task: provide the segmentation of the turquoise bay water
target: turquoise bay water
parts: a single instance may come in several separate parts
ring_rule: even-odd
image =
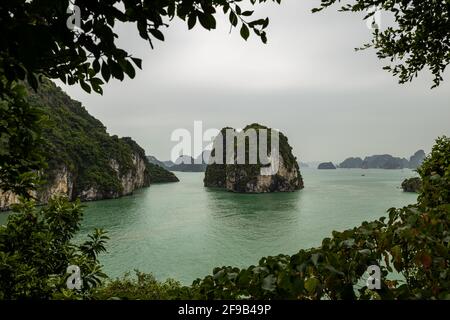
[[[134,269],[153,273],[158,279],[175,278],[188,285],[196,278],[210,274],[214,266],[231,265],[241,267],[257,263],[262,256],[273,255],[281,253],[292,254],[303,248],[320,245],[321,239],[330,235],[333,230],[343,230],[383,216],[389,207],[398,207],[416,202],[417,195],[402,192],[400,185],[404,178],[415,176],[414,172],[407,170],[328,170],[303,169],[302,173],[305,183],[305,189],[298,192],[255,195],[251,194],[238,194],[203,188],[203,173],[177,173],[181,183],[157,184],[125,198],[87,203],[81,231],[77,239],[81,240],[97,226],[109,231],[108,254],[102,255],[101,260],[108,275],[115,277]],[[6,215],[0,213],[0,224],[5,221]]]
[[[204,188],[202,183],[203,173],[177,173],[181,181],[177,183],[153,185],[149,188],[138,191],[133,196],[112,200],[88,203],[82,228],[82,236],[97,226],[109,231],[108,253],[101,258],[109,276],[118,276],[127,271],[136,268],[142,271],[151,272],[159,279],[173,277],[187,284],[196,278],[210,273],[214,267],[223,265],[244,266],[257,263],[262,256],[284,253],[292,254],[303,248],[320,245],[322,238],[330,235],[333,230],[341,230],[358,225],[363,221],[376,219],[385,214],[388,208],[406,205],[416,201],[417,195],[402,192],[399,186],[402,180],[415,174],[409,170],[341,170],[325,171],[303,169],[302,173],[305,181],[305,189],[298,192],[256,195],[252,194],[236,194],[224,191]]]

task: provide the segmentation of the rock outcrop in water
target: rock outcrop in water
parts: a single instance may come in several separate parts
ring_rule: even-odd
[[[420,191],[422,187],[422,183],[421,178],[417,177],[413,177],[415,178],[406,179],[403,181],[401,185],[404,192],[416,192],[416,193],[420,192]]]
[[[359,157],[352,157],[348,158],[341,163],[339,164],[339,168],[348,169],[358,168],[362,168],[363,160]]]
[[[332,170],[336,169],[336,166],[331,162],[327,162],[323,163],[320,163],[318,167],[319,170]]]
[[[43,136],[49,143],[43,147],[46,152],[48,167],[42,175],[46,183],[33,194],[40,203],[46,203],[53,194],[65,194],[72,200],[79,198],[84,201],[114,198],[130,194],[136,189],[149,186],[152,179],[152,172],[161,178],[161,171],[150,166],[143,149],[134,141],[130,138],[119,138],[108,134],[103,124],[88,113],[81,103],[73,100],[58,87],[46,79],[41,85],[37,93],[30,89],[28,91],[28,100],[30,104],[40,109],[48,118],[51,125],[43,131]],[[0,210],[6,210],[12,204],[17,202],[17,196],[8,192],[0,192]]]
[[[348,158],[342,162],[339,166],[339,168],[352,169],[352,168],[373,169],[402,169],[406,168],[415,169],[419,167],[425,158],[425,153],[423,150],[419,150],[408,160],[404,158],[394,157],[388,154],[378,155],[369,156],[364,158],[364,160],[358,157],[354,157]]]
[[[168,170],[177,172],[205,172],[207,164],[206,160],[203,157],[203,152],[196,160],[193,158],[189,156],[181,156],[176,160],[174,165],[168,168]]]
[[[407,159],[403,158],[394,157],[388,154],[382,155],[376,155],[365,158],[362,165],[362,169],[401,169],[409,167],[409,163]]]
[[[261,174],[261,170],[267,169],[274,165],[275,155],[269,154],[270,163],[266,164],[258,157],[256,163],[250,165],[249,160],[250,141],[245,145],[246,164],[238,164],[235,151],[234,158],[228,162],[226,156],[227,150],[236,149],[234,141],[227,143],[226,134],[228,128],[238,136],[249,134],[249,130],[254,129],[259,140],[261,137],[261,129],[266,130],[271,129],[258,124],[253,124],[246,127],[242,131],[238,133],[233,129],[228,127],[222,129],[221,134],[216,139],[214,145],[217,146],[220,141],[217,139],[222,139],[223,150],[221,163],[213,163],[216,156],[216,146],[212,149],[210,161],[206,169],[204,181],[205,187],[211,187],[222,188],[233,192],[248,193],[290,192],[301,189],[304,187],[302,178],[296,158],[292,155],[292,149],[288,142],[288,139],[280,131],[279,136],[279,163],[277,171],[270,175],[265,175]],[[255,147],[259,155],[260,142]],[[268,145],[270,145],[270,132],[267,136]]]

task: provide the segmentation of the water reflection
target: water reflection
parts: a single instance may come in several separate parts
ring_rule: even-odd
[[[225,218],[231,215],[236,215],[243,216],[243,218],[248,217],[253,214],[264,215],[270,212],[272,217],[274,213],[286,214],[291,215],[298,207],[299,200],[301,195],[301,191],[284,193],[252,194],[246,194],[236,193],[215,189],[206,189],[208,207],[211,211],[212,216],[219,218]]]
[[[221,190],[207,189],[206,193],[207,197],[208,221],[209,232],[211,237],[223,239],[223,237],[243,241],[242,245],[255,240],[265,242],[272,239],[288,238],[298,231],[298,223],[301,213],[299,209],[299,204],[302,192],[261,194],[239,194]],[[264,246],[269,244],[258,244]],[[241,237],[243,233],[246,237]]]

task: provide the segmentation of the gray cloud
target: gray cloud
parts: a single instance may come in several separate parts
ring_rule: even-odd
[[[425,73],[411,84],[399,85],[396,79],[381,69],[384,63],[378,60],[373,51],[356,52],[352,50],[370,40],[370,33],[360,16],[340,13],[333,10],[311,15],[310,10],[317,1],[290,1],[279,5],[269,4],[255,10],[260,17],[269,16],[271,20],[268,32],[269,43],[264,45],[254,36],[246,42],[240,39],[238,29],[229,34],[229,25],[225,16],[219,19],[217,30],[209,32],[200,28],[189,31],[183,22],[174,22],[166,32],[166,41],[155,43],[157,49],[151,50],[147,43],[139,39],[133,25],[120,26],[117,30],[120,36],[119,43],[143,60],[144,70],[139,72],[134,80],[114,81],[106,85],[103,96],[85,93],[76,87],[62,86],[72,97],[83,102],[89,112],[99,119],[107,126],[110,133],[122,136],[131,136],[151,154],[167,160],[174,143],[170,141],[170,133],[177,128],[193,129],[193,120],[203,120],[205,129],[212,127],[219,128],[229,125],[240,128],[249,123],[258,122],[280,129],[287,134],[296,154],[304,161],[323,160],[340,161],[348,156],[387,153],[407,157],[420,148],[429,151],[437,135],[450,134],[449,76],[439,89],[430,90],[431,76]]]

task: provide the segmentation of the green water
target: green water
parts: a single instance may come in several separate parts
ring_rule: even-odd
[[[101,227],[109,231],[108,254],[102,255],[101,260],[108,275],[115,277],[135,268],[147,272],[151,272],[159,279],[173,277],[187,284],[196,278],[210,273],[214,267],[223,265],[244,266],[257,263],[260,257],[282,253],[292,254],[303,248],[319,245],[322,238],[330,235],[332,230],[342,230],[385,215],[388,208],[406,205],[416,201],[417,195],[403,192],[399,186],[403,179],[416,175],[410,170],[340,170],[323,171],[303,168],[302,172],[306,188],[298,192],[256,195],[238,194],[204,188],[202,183],[203,173],[177,173],[181,181],[177,183],[153,185],[149,188],[137,191],[132,197],[88,203],[79,238],[84,238],[94,227]],[[0,223],[4,221],[6,215],[0,215]]]

